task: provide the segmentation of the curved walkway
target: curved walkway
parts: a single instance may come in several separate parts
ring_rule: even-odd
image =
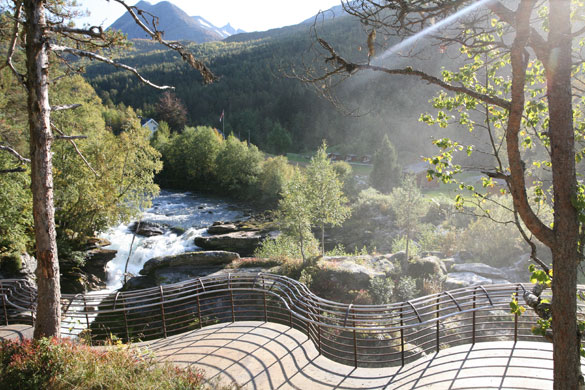
[[[238,322],[213,325],[199,330],[159,340],[134,344],[138,347],[146,347],[155,354],[158,359],[171,361],[180,365],[190,365],[204,369],[208,378],[217,377],[224,383],[234,382],[249,390],[282,389],[317,390],[322,389],[437,389],[552,389],[552,344],[536,342],[490,342],[464,345],[446,349],[401,367],[381,368],[354,368],[334,362],[319,355],[314,345],[305,334],[280,324],[257,322]]]

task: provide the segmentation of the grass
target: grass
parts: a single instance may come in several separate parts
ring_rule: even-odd
[[[0,345],[0,390],[31,390],[35,389],[58,390],[98,389],[111,390],[151,389],[190,390],[232,389],[234,386],[220,387],[206,382],[203,371],[191,368],[182,369],[167,363],[161,364],[155,363],[153,355],[128,346],[116,345],[110,348],[95,348],[65,340],[51,339],[27,340],[21,342],[3,341]]]

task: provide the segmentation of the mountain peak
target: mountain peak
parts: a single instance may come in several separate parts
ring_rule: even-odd
[[[199,16],[190,16],[180,8],[174,4],[168,1],[162,1],[153,5],[148,1],[142,0],[135,6],[138,8],[148,12],[158,17],[158,29],[164,32],[164,38],[170,40],[186,40],[198,43],[223,40],[231,35],[244,31],[234,29],[229,23],[225,26],[221,28],[216,27],[210,22]],[[109,28],[121,31],[127,35],[129,39],[133,39],[148,38],[147,34],[137,25],[129,14],[125,14],[114,22]]]

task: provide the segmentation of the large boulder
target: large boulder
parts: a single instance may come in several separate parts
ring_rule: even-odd
[[[415,278],[422,278],[432,276],[436,276],[440,278],[443,278],[447,272],[446,266],[438,257],[434,256],[429,256],[421,258],[415,257],[409,261],[408,266],[407,274]]]
[[[459,264],[454,264],[451,269],[451,272],[460,273],[472,273],[476,274],[485,278],[494,279],[506,279],[508,275],[504,271],[486,264],[480,263],[463,263]]]
[[[322,258],[316,263],[319,270],[318,278],[327,280],[343,287],[345,291],[356,290],[368,290],[370,286],[370,282],[373,278],[386,276],[385,272],[377,270],[369,264],[365,256],[348,257],[341,256],[327,257]]]
[[[207,230],[207,232],[211,235],[218,235],[230,233],[235,232],[239,230],[237,226],[233,223],[214,222]]]
[[[259,231],[239,231],[225,234],[202,237],[195,237],[195,245],[207,250],[220,250],[236,252],[242,256],[248,256],[253,255],[254,251],[259,247],[263,240],[270,236],[276,235],[273,233],[265,234]]]
[[[152,258],[145,263],[142,270],[140,272],[141,275],[147,275],[158,269],[164,268],[191,267],[213,267],[228,264],[241,257],[237,253],[225,251],[199,251],[197,252],[187,252],[175,255]]]
[[[158,223],[144,221],[132,223],[129,227],[130,231],[131,231],[137,235],[148,237],[160,235],[164,234],[165,230],[166,230],[165,226]]]
[[[105,283],[107,276],[106,267],[107,269],[107,263],[115,258],[117,250],[99,248],[95,248],[86,252],[86,260],[85,265],[83,268],[87,274],[94,275],[97,279],[101,280]]]
[[[452,272],[448,274],[443,286],[444,290],[450,290],[465,287],[476,285],[481,285],[492,284],[492,279],[486,278],[471,272]]]

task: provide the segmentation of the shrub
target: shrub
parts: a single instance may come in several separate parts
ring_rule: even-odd
[[[370,294],[374,303],[377,304],[388,304],[392,302],[392,297],[394,288],[394,284],[392,280],[388,278],[384,277],[376,277],[370,281]]]
[[[298,242],[292,237],[286,234],[281,234],[275,239],[266,239],[259,248],[255,251],[254,255],[255,257],[272,259],[301,259],[302,256]],[[318,244],[314,236],[308,236],[305,243],[305,252],[315,257],[319,252],[318,248]]]
[[[20,254],[16,253],[11,253],[7,255],[0,256],[0,271],[8,275],[13,275],[17,273],[21,270],[22,266],[22,262]]]
[[[291,178],[294,172],[293,166],[289,164],[287,158],[283,156],[270,157],[261,164],[261,172],[259,178],[259,188],[265,201],[270,202],[277,202],[284,187]]]
[[[413,277],[406,276],[401,277],[396,286],[394,293],[395,301],[402,302],[410,300],[416,297],[419,292],[416,286],[416,281]]]
[[[170,364],[156,364],[152,356],[124,346],[115,346],[107,350],[99,350],[83,345],[56,339],[42,339],[40,340],[26,340],[22,342],[2,341],[0,345],[0,389],[28,390],[39,389],[55,390],[78,389],[144,389],[199,390],[217,388],[212,385],[206,385],[202,371],[190,368],[181,369]]]

